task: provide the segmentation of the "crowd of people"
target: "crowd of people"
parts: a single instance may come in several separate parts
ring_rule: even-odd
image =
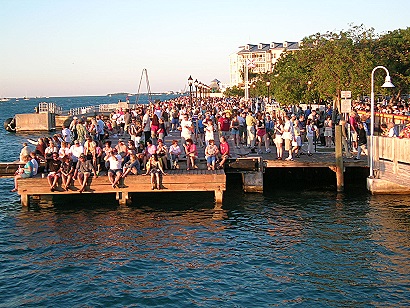
[[[232,98],[202,98],[198,100],[182,96],[165,102],[157,101],[148,105],[137,105],[132,109],[112,111],[109,116],[99,115],[91,119],[74,117],[69,125],[63,125],[61,132],[49,138],[39,138],[34,151],[30,152],[26,143],[21,152],[20,159],[25,165],[16,172],[14,192],[18,189],[17,179],[36,175],[40,161],[46,162],[45,171],[51,191],[55,191],[60,182],[63,190],[73,189],[73,180],[78,180],[80,193],[85,190],[87,182],[91,175],[98,177],[102,171],[106,171],[110,182],[113,188],[121,186],[128,175],[151,175],[152,189],[162,189],[161,179],[167,169],[179,169],[181,157],[185,158],[187,170],[198,169],[198,148],[203,148],[208,170],[222,169],[226,161],[231,155],[228,140],[232,139],[233,148],[245,148],[254,153],[271,153],[276,147],[276,159],[291,161],[305,154],[309,156],[313,156],[315,141],[326,147],[332,147],[334,140],[334,125],[341,125],[344,155],[349,158],[360,159],[363,153],[367,154],[368,117],[359,116],[356,111],[352,111],[347,120],[334,116],[331,104],[320,110],[308,108],[304,110],[298,106],[290,106],[269,110],[264,109],[258,102],[241,100]],[[396,109],[408,112],[408,106],[404,105]],[[389,137],[394,131],[394,126],[387,128]],[[364,105],[356,104],[354,109],[361,110]],[[307,147],[302,151],[302,144],[307,142]],[[166,140],[173,140],[166,146]],[[114,146],[112,140],[119,140]],[[180,141],[175,137],[180,135]]]

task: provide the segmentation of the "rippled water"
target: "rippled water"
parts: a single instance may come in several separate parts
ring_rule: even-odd
[[[51,208],[20,209],[18,203],[10,199],[4,201],[1,211],[1,260],[0,279],[2,306],[11,307],[24,304],[30,306],[174,306],[253,307],[299,305],[308,306],[404,306],[409,304],[410,245],[409,241],[410,225],[409,197],[374,197],[366,194],[354,195],[337,195],[331,192],[276,192],[265,195],[242,194],[239,189],[229,188],[223,209],[214,209],[212,194],[163,194],[163,200],[154,206],[151,195],[137,195],[131,207],[117,207],[115,201],[94,200],[92,204],[73,206],[58,204]]]
[[[275,306],[402,307],[410,305],[410,196],[372,196],[358,188],[339,195],[331,191],[266,189],[265,194],[244,194],[237,179],[233,177],[229,181],[222,208],[214,208],[213,193],[183,194],[162,193],[158,194],[137,194],[133,196],[133,205],[120,208],[114,196],[107,196],[83,199],[76,197],[42,201],[38,207],[22,209],[17,195],[9,192],[13,185],[11,179],[0,179],[0,307],[107,307],[161,306],[172,307],[260,307]],[[10,136],[2,132],[1,142],[23,140],[24,136]],[[18,153],[0,151],[0,159],[5,160]]]

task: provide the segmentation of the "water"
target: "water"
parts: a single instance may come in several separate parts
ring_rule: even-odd
[[[213,193],[159,194],[136,194],[132,206],[120,208],[113,196],[82,199],[78,197],[42,201],[39,207],[22,209],[15,194],[9,192],[12,186],[12,179],[0,179],[0,307],[15,307],[23,305],[29,307],[92,307],[96,306],[132,307],[136,306],[197,307],[340,306],[368,307],[405,306],[410,305],[410,209],[410,196],[371,196],[365,191],[355,189],[339,195],[330,190],[299,190],[267,189],[265,194],[244,194],[236,177],[231,177],[229,182],[222,209],[214,208]],[[2,132],[1,143],[18,143],[25,138]],[[6,161],[19,155],[15,152],[1,151],[1,160]],[[6,111],[0,108],[2,117]]]

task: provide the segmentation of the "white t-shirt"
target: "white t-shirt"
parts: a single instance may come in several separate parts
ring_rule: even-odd
[[[191,132],[190,128],[192,127],[192,122],[188,120],[182,120],[181,123],[181,137],[182,137],[186,139],[191,138]]]
[[[37,175],[38,171],[38,167],[39,167],[37,160],[33,158],[32,160],[31,158],[31,161],[33,165],[33,167],[32,172],[33,176]]]
[[[144,132],[145,131],[150,131],[151,129],[151,121],[148,113],[146,113],[143,117]]]
[[[71,132],[68,128],[64,128],[62,131],[63,140],[68,143],[71,143]]]
[[[120,154],[116,154],[118,155],[108,157],[107,160],[108,161],[109,161],[111,171],[112,170],[117,170],[122,168],[122,156]]]
[[[70,147],[70,149],[71,153],[73,162],[77,162],[80,155],[84,153],[84,149],[82,145],[76,146],[75,144]]]

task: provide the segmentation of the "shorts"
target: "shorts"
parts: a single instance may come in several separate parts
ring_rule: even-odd
[[[231,134],[234,135],[239,135],[239,130],[234,128],[231,129]]]
[[[114,175],[120,175],[122,174],[122,170],[120,169],[114,169],[116,170],[112,169],[109,169],[108,172],[109,175],[110,173]]]
[[[283,142],[282,136],[280,135],[276,135],[274,142],[277,144],[282,144]]]
[[[287,151],[291,150],[291,140],[289,139],[285,139],[285,151]]]
[[[25,179],[26,178],[30,178],[31,176],[29,174],[23,173],[21,174],[21,178]]]
[[[54,172],[50,172],[48,175],[48,177],[59,177],[62,175],[60,173]]]
[[[216,157],[214,156],[209,156],[205,159],[207,160],[207,164],[214,164],[216,161]]]

